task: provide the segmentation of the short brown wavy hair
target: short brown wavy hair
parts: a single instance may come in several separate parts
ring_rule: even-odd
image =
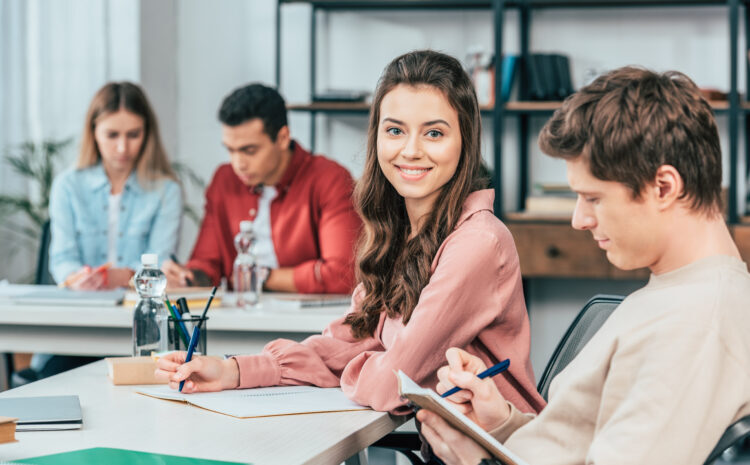
[[[551,156],[570,160],[582,156],[588,161],[592,175],[598,179],[622,183],[632,191],[634,198],[638,198],[645,187],[655,179],[657,169],[663,165],[672,165],[683,177],[684,189],[680,198],[688,200],[691,209],[708,213],[721,211],[721,193],[722,163],[719,136],[711,107],[701,94],[695,83],[682,73],[674,71],[659,73],[636,67],[623,67],[602,75],[589,85],[567,98],[542,129],[538,142],[542,151]]]

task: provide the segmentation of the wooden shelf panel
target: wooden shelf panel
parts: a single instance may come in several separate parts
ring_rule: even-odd
[[[493,2],[489,0],[465,0],[461,1],[453,0],[280,0],[280,4],[300,3],[307,4],[324,9],[346,9],[350,10],[367,9],[463,9],[469,8],[478,9],[493,9]],[[525,0],[508,0],[504,3],[507,8],[516,8],[526,5],[531,8],[566,8],[589,7],[660,7],[683,6],[721,6],[728,5],[728,1],[724,0]],[[748,1],[741,0],[740,4]]]
[[[288,104],[286,108],[290,111],[311,112],[334,113],[368,113],[370,109],[370,103],[366,102],[312,102],[314,103],[292,104]],[[482,106],[479,110],[484,114],[490,114],[494,110],[492,107]]]
[[[280,0],[280,4],[299,3],[309,4],[317,8],[328,9],[345,9],[349,10],[366,9],[464,9],[468,8],[475,9],[493,9],[493,0],[467,0],[463,1],[449,0]],[[516,0],[506,2],[508,7],[519,7],[522,1]]]
[[[286,108],[290,111],[332,113],[368,113],[370,108],[370,103],[366,102],[314,102],[310,103],[288,104]],[[505,113],[511,114],[551,113],[561,107],[562,101],[513,101],[507,103],[505,107]],[[724,112],[729,110],[729,104],[725,101],[711,101],[710,103],[715,112]],[[481,106],[480,110],[482,114],[489,115],[495,110],[490,106]],[[743,104],[742,109],[747,112],[750,112],[750,102]]]

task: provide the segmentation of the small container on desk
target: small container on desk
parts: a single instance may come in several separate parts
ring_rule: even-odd
[[[188,317],[185,315],[182,316],[182,321],[187,331],[187,337],[183,338],[183,334],[180,326],[170,314],[168,321],[168,350],[178,350],[187,351],[189,342],[193,332],[193,328],[198,324],[202,322],[200,330],[200,336],[195,349],[195,354],[207,355],[207,321],[209,317],[192,316]]]

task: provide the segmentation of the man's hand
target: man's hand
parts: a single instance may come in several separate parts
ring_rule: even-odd
[[[436,388],[437,393],[442,393],[456,386],[463,389],[447,398],[456,408],[482,428],[488,431],[495,429],[504,423],[510,415],[510,408],[504,398],[491,378],[480,379],[476,376],[487,368],[485,364],[477,357],[457,348],[451,348],[446,351],[447,366],[442,367],[437,371],[439,382]]]
[[[163,261],[162,268],[161,268],[167,279],[167,287],[187,287],[196,281],[194,272],[191,270],[169,259]]]
[[[432,412],[422,409],[417,414],[417,420],[421,422],[421,433],[429,443],[434,453],[448,465],[477,465],[482,459],[492,457],[489,453],[472,439],[452,427],[438,415]]]

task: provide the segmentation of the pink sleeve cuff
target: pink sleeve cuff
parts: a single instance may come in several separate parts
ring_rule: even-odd
[[[279,385],[281,376],[280,366],[277,363],[270,355],[264,353],[256,355],[238,356],[231,357],[236,360],[239,369],[240,381],[238,388],[248,388],[274,386]]]

